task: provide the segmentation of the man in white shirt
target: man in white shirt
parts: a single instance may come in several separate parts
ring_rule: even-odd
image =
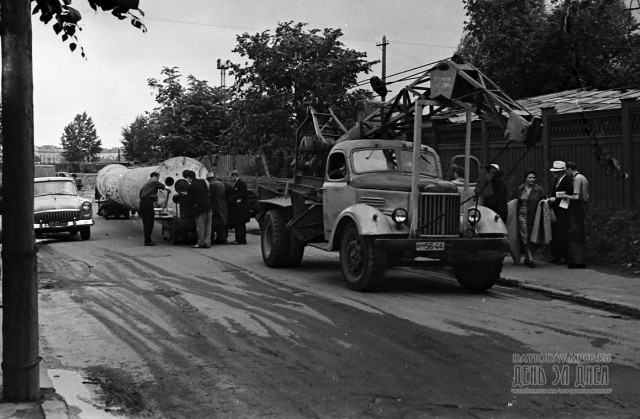
[[[588,199],[589,201],[588,184],[588,180],[583,174],[579,172],[576,163],[572,162],[566,162],[567,174],[573,178],[573,194],[568,197],[570,204],[569,208],[570,218],[569,232],[570,246],[569,263],[568,268],[575,269],[581,269],[586,268],[584,252],[584,245],[586,240],[585,223],[585,218]]]

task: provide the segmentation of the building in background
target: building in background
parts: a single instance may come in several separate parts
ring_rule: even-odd
[[[64,163],[65,161],[64,157],[62,156],[63,148],[58,146],[48,145],[42,146],[34,146],[34,155],[36,164],[51,164]],[[124,162],[124,150],[120,147],[114,147],[109,149],[103,149],[98,155],[98,162]]]

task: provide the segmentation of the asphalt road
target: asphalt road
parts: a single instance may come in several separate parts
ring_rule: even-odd
[[[63,237],[39,243],[39,258],[41,349],[47,368],[78,371],[99,391],[93,395],[95,404],[111,403],[130,417],[222,418],[255,417],[277,418],[390,417],[487,417],[640,416],[640,322],[630,318],[517,289],[497,287],[482,295],[461,290],[450,271],[390,270],[385,288],[373,294],[348,291],[341,279],[338,255],[307,248],[301,268],[271,270],[262,264],[258,236],[250,235],[248,246],[215,246],[209,249],[192,249],[185,245],[171,245],[160,239],[160,226],[153,232],[158,247],[142,247],[142,223],[135,217],[130,220],[98,220],[89,242]],[[580,364],[572,362],[585,355],[594,358]]]

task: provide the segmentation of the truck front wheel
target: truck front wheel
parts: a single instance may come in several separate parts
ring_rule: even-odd
[[[286,228],[286,218],[283,212],[278,210],[269,210],[264,217],[261,228],[261,248],[263,260],[266,266],[274,268],[286,266],[288,261],[290,247],[289,233]]]
[[[373,291],[383,282],[386,265],[386,256],[385,252],[375,250],[373,238],[360,236],[355,225],[349,225],[345,230],[342,236],[340,246],[340,258],[343,275],[349,288],[356,291]]]
[[[473,262],[457,264],[453,266],[456,278],[461,286],[468,290],[479,292],[485,291],[491,288],[498,281],[502,267],[502,261],[494,261],[492,262]]]

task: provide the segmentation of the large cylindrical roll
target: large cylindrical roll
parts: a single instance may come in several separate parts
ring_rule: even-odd
[[[203,164],[192,158],[184,157],[175,157],[167,160],[158,166],[144,167],[129,169],[122,165],[116,164],[108,165],[98,172],[96,180],[96,186],[101,196],[114,201],[134,211],[139,211],[139,192],[149,179],[151,173],[155,171],[160,174],[160,181],[170,187],[178,180],[183,178],[182,174],[184,170],[193,170],[198,178],[206,178],[207,170]],[[169,198],[167,191],[159,190],[156,206],[169,208],[175,214],[175,203]],[[168,189],[173,193],[173,188]]]

